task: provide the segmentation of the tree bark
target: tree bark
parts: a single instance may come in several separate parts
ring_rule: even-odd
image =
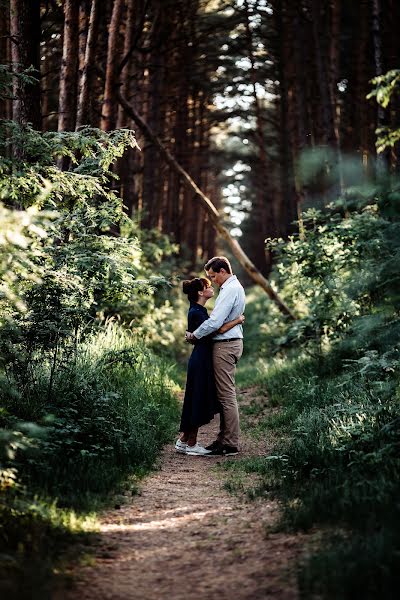
[[[18,74],[32,66],[34,70],[29,74],[39,80],[34,84],[26,84],[19,78],[15,78],[14,84],[13,119],[21,124],[31,123],[34,129],[41,130],[41,113],[40,66],[40,40],[41,36],[40,17],[40,0],[11,0],[10,7],[11,51],[11,56],[14,72]]]
[[[88,31],[90,11],[90,0],[80,0],[79,13],[79,30],[78,53],[78,60],[79,64],[78,69],[78,88],[77,101],[79,97],[80,85],[84,68]]]
[[[114,0],[112,15],[109,29],[107,54],[106,75],[104,91],[104,97],[102,109],[101,124],[101,130],[108,131],[114,129],[116,124],[116,117],[117,110],[116,93],[118,85],[117,76],[119,41],[121,23],[124,5],[124,0]]]
[[[246,38],[247,55],[250,62],[250,78],[256,122],[256,143],[258,151],[258,160],[255,186],[256,200],[256,204],[253,208],[254,225],[253,229],[255,238],[254,241],[254,259],[260,271],[266,274],[271,270],[271,261],[265,250],[265,238],[274,236],[276,232],[276,224],[274,221],[272,210],[267,217],[267,211],[266,200],[268,196],[269,185],[268,176],[268,161],[266,151],[266,142],[264,132],[264,125],[262,115],[262,109],[257,91],[258,80],[257,76],[253,46],[254,45],[250,19],[250,13],[248,0],[243,1]]]
[[[280,211],[280,216],[276,221],[281,224],[281,228],[280,235],[285,236],[292,232],[294,228],[293,224],[297,217],[297,196],[295,186],[293,160],[291,149],[292,144],[290,127],[291,123],[291,117],[289,105],[288,73],[290,52],[287,47],[289,39],[286,16],[286,1],[278,0],[274,4],[275,17],[278,31],[279,32],[277,69],[279,84],[279,116],[280,120],[279,135],[280,169],[280,183],[282,198],[282,205]]]
[[[93,68],[95,60],[96,46],[96,40],[99,11],[99,0],[92,0],[85,50],[85,55],[81,78],[78,103],[76,128],[80,127],[89,122],[89,91],[91,86],[91,82],[93,74]]]
[[[261,286],[267,294],[275,303],[282,313],[293,319],[297,318],[272,287],[268,280],[264,277],[253,263],[249,259],[242,249],[239,243],[230,235],[228,230],[222,223],[219,213],[211,201],[196,184],[189,175],[177,162],[158,137],[154,135],[150,128],[136,112],[133,106],[117,91],[117,98],[126,111],[132,118],[144,134],[158,149],[160,153],[171,168],[178,173],[181,178],[182,183],[192,191],[194,200],[198,202],[206,211],[213,226],[228,244],[232,252],[254,282]]]
[[[9,19],[10,15],[8,10],[4,10],[0,12],[0,63],[9,65],[11,63],[10,48],[10,23]],[[0,98],[0,119],[11,119],[12,115],[12,109],[11,98]]]
[[[329,59],[329,92],[333,125],[333,135],[334,147],[337,153],[339,182],[340,186],[342,192],[344,184],[342,174],[340,144],[340,136],[339,109],[337,99],[338,92],[337,87],[339,68],[340,35],[341,29],[341,0],[330,0],[330,9],[331,27],[330,36]]]
[[[149,42],[151,50],[148,55],[147,70],[148,76],[146,94],[146,119],[153,131],[158,135],[163,135],[165,108],[165,66],[164,62],[166,52],[163,37],[165,27],[163,7],[158,6],[152,16],[152,29]],[[143,157],[143,210],[141,223],[144,228],[149,229],[158,227],[160,219],[161,207],[161,196],[162,192],[159,155],[157,147],[148,139],[144,146]],[[179,110],[180,97],[179,93],[175,100]],[[174,224],[179,225],[178,217]],[[175,241],[179,242],[175,232]]]
[[[127,6],[125,22],[124,47],[123,51],[125,56],[128,54],[134,42],[135,32],[135,14],[134,10],[135,6],[135,0],[127,0]],[[120,79],[121,83],[121,92],[123,96],[129,99],[130,91],[130,86],[132,70],[132,61],[127,61],[124,65],[121,71],[121,75]],[[120,104],[118,104],[118,113],[117,128],[126,127],[127,118]]]
[[[382,37],[381,28],[381,9],[380,0],[372,0],[372,27],[374,51],[375,72],[375,76],[379,76],[383,74],[384,70],[383,65]],[[388,150],[377,155],[377,170],[378,174],[382,174],[386,169],[388,162]],[[385,126],[386,122],[386,117],[384,108],[379,103],[377,106],[377,127],[378,129]]]
[[[370,0],[360,0],[357,15],[357,36],[355,40],[355,54],[353,84],[352,96],[354,100],[349,107],[349,114],[347,118],[351,119],[346,138],[348,149],[352,151],[357,150],[360,154],[360,158],[366,172],[370,172],[372,163],[371,159],[375,154],[373,132],[376,119],[375,108],[371,102],[367,102],[366,97],[370,88],[370,80],[373,76],[374,70],[369,59],[371,46],[370,25]]]
[[[60,77],[59,100],[59,108],[58,131],[73,131],[75,127],[76,117],[76,103],[77,89],[78,67],[79,16],[79,3],[75,0],[66,0],[64,8],[64,28],[63,51]]]

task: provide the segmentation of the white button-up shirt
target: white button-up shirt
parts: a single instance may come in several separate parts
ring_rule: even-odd
[[[224,323],[231,321],[237,318],[244,312],[245,306],[245,293],[243,287],[240,283],[235,275],[231,275],[221,286],[219,294],[209,318],[200,325],[192,334],[198,339],[217,331]],[[217,333],[214,337],[215,340],[219,340],[233,338],[243,338],[243,330],[242,325],[237,325],[225,333]]]

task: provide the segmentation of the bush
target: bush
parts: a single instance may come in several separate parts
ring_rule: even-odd
[[[173,263],[176,250],[166,236],[142,235],[124,215],[121,200],[112,189],[112,164],[128,147],[136,144],[132,131],[123,130],[107,133],[87,127],[78,132],[37,132],[12,122],[0,121],[0,197],[5,204],[0,204],[0,423],[0,553],[8,548],[0,567],[1,575],[6,574],[5,593],[19,598],[37,588],[37,597],[43,598],[44,582],[22,588],[19,582],[40,572],[46,580],[65,542],[69,542],[77,521],[83,529],[86,523],[72,511],[97,507],[130,475],[139,476],[153,465],[162,444],[170,439],[178,418],[174,388],[163,360],[152,353],[146,342],[169,316],[166,300],[163,256]],[[17,162],[9,151],[11,145],[21,159]],[[6,72],[0,70],[0,94]],[[70,507],[65,512],[55,507],[56,498],[59,506]],[[60,156],[67,170],[58,169]],[[146,323],[147,313],[154,313],[150,323]]]
[[[35,450],[24,460],[23,453],[16,465],[28,486],[47,492],[52,497],[59,497],[63,505],[84,506],[86,495],[106,493],[134,469],[148,468],[153,464],[161,445],[170,439],[178,418],[174,388],[161,361],[153,356],[128,332],[110,321],[106,327],[90,334],[78,346],[72,361],[60,354],[58,367],[52,375],[53,364],[50,360],[37,364],[25,382],[23,404],[19,398],[17,382],[11,379],[4,381],[1,391],[6,412],[2,417],[3,425],[9,429],[17,429],[19,420],[33,422],[45,427],[45,436],[37,441]],[[53,377],[51,394],[49,395],[49,379]]]

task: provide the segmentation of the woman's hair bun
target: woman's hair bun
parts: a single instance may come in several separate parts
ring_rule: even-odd
[[[185,294],[188,294],[190,291],[192,287],[191,284],[192,283],[191,280],[184,280],[182,283],[182,289]]]
[[[199,293],[211,285],[209,279],[196,277],[190,280],[183,280],[182,285],[183,292],[187,295],[190,302],[197,302],[199,297]]]

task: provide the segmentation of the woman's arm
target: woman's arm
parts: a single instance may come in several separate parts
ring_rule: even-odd
[[[237,325],[238,325],[242,324],[245,320],[245,318],[244,313],[237,318],[224,324],[218,329],[217,333],[224,333],[228,331]]]

